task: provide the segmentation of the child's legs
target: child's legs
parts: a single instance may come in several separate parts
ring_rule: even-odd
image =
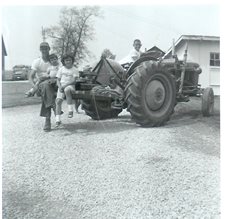
[[[68,85],[70,86],[67,86],[64,90],[66,98],[66,100],[68,105],[72,105],[73,101],[72,100],[72,93],[76,92],[75,91],[75,87],[72,85]]]
[[[56,115],[61,115],[62,104],[63,100],[59,98],[57,98],[56,101]]]
[[[32,90],[33,93],[37,92],[38,88],[39,90],[39,84],[41,83],[37,82],[36,83],[33,87]]]
[[[33,93],[31,94],[35,93],[34,87],[33,87],[26,92],[28,93]]]
[[[58,90],[57,94],[56,103],[56,115],[61,115],[62,104],[64,96],[64,93],[62,93]]]
[[[28,93],[35,94],[37,92],[39,84],[39,80],[38,82],[36,82],[33,86],[28,92]]]

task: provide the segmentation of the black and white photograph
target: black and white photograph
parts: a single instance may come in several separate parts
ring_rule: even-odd
[[[217,219],[222,218],[221,205],[221,132],[220,97],[222,90],[220,69],[221,5],[217,3],[197,4],[193,2],[184,4],[173,3],[159,4],[133,2],[104,4],[90,3],[69,4],[35,5],[29,4],[1,5],[2,75],[2,118],[2,219],[188,219]]]

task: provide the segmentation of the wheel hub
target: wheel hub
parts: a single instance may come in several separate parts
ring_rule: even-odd
[[[165,100],[166,92],[165,94],[165,89],[162,83],[158,80],[152,80],[147,86],[145,91],[146,93],[146,102],[149,108],[154,111],[160,109],[162,106]]]

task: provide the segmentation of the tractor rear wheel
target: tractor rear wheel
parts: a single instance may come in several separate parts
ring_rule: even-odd
[[[214,93],[212,88],[208,87],[205,89],[204,89],[202,97],[202,112],[203,116],[204,116],[208,117],[212,115],[214,111]]]
[[[132,75],[128,79],[125,89],[125,100],[128,106],[127,109],[131,114],[136,123],[142,126],[160,126],[169,120],[172,113],[173,113],[175,104],[176,96],[176,90],[175,81],[172,75],[159,63],[152,61],[147,61],[142,63],[137,67]]]

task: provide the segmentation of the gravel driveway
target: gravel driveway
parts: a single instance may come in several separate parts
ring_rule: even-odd
[[[220,189],[219,185],[220,177],[220,117],[218,109],[214,117],[206,118],[202,117],[198,101],[193,99],[194,102],[178,104],[175,113],[166,126],[155,128],[140,128],[131,120],[130,114],[123,110],[118,119],[105,120],[100,122],[94,121],[85,115],[83,111],[79,114],[75,114],[73,119],[66,118],[67,112],[63,118],[63,126],[48,133],[42,132],[43,119],[39,117],[39,105],[18,107],[3,109],[2,117],[3,167],[3,219],[10,219],[77,219],[86,218],[93,219],[126,218],[142,219],[149,218],[220,218]]]

